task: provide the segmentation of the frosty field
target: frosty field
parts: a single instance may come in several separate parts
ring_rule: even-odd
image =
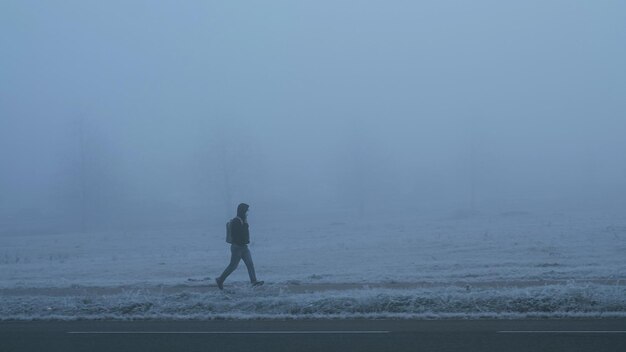
[[[579,316],[594,317],[626,316],[626,218],[617,212],[569,212],[495,211],[487,213],[432,213],[401,217],[386,216],[382,219],[349,217],[340,215],[319,217],[319,221],[292,219],[265,216],[251,219],[251,249],[259,278],[266,281],[267,285],[258,289],[249,288],[244,264],[226,281],[226,292],[219,292],[212,281],[228,263],[229,253],[222,224],[200,229],[165,229],[144,231],[9,235],[0,237],[0,319],[131,319],[146,318],[209,319],[223,318],[408,317],[436,318],[459,317],[498,317],[502,318]]]

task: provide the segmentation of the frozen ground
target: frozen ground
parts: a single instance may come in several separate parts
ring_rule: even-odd
[[[126,318],[315,317],[320,316],[423,317],[626,316],[626,217],[616,212],[551,212],[509,211],[478,214],[448,213],[379,219],[338,217],[315,222],[284,218],[274,221],[252,219],[252,251],[259,277],[269,283],[256,291],[246,286],[247,274],[243,265],[226,281],[229,291],[223,293],[208,285],[227,265],[229,254],[222,225],[201,229],[60,234],[4,235],[0,237],[0,319],[61,318]]]

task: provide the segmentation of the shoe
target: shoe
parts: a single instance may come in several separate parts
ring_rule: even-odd
[[[252,283],[252,285],[253,287],[257,287],[263,285],[264,283],[264,281],[256,281]]]
[[[215,279],[215,280],[219,289],[222,290],[223,290],[223,281],[218,278]]]

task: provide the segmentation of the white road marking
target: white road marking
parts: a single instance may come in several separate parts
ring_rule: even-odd
[[[349,330],[345,331],[337,331],[333,330],[327,331],[316,330],[306,331],[294,331],[290,330],[286,331],[276,330],[268,330],[266,331],[71,331],[66,333],[71,334],[383,334],[390,333],[390,331],[353,331]]]
[[[512,331],[498,331],[498,333],[512,333],[535,334],[622,334],[626,333],[626,331],[594,330],[549,330],[551,331],[543,330],[516,330]]]

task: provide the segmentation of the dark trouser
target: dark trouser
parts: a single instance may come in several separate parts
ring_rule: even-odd
[[[254,267],[250,251],[247,245],[243,245],[231,244],[231,258],[230,263],[218,279],[223,282],[237,267],[242,258],[247,268],[251,283],[255,283],[257,281]]]

